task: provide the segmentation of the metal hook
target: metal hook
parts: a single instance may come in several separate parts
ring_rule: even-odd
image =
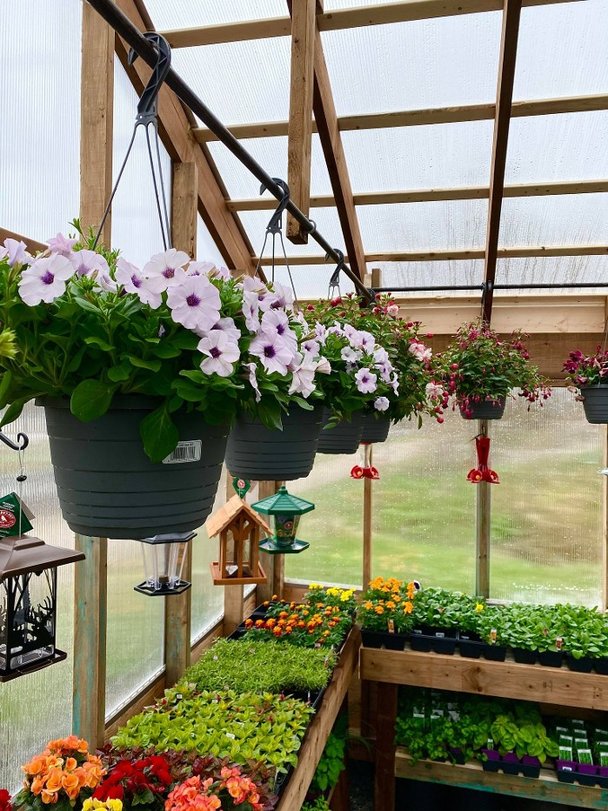
[[[0,430],[0,441],[6,445],[13,450],[18,451],[22,451],[26,449],[29,443],[29,437],[24,433],[17,433],[17,439],[20,444],[15,443],[7,436]]]
[[[334,249],[334,253],[338,256],[338,263],[330,279],[328,287],[328,298],[332,300],[337,294],[338,298],[341,294],[339,283],[339,278],[340,272],[343,268],[345,263],[344,253],[338,249]],[[326,259],[330,258],[330,254],[326,254]]]
[[[166,39],[161,35],[155,32],[145,32],[144,37],[155,46],[157,53],[157,60],[149,80],[140,98],[137,109],[137,121],[143,123],[154,120],[156,116],[156,105],[158,93],[170,69],[171,63],[171,49]],[[130,49],[128,57],[128,64],[132,65],[138,57],[136,50]]]
[[[282,215],[289,202],[290,196],[289,188],[286,182],[279,178],[271,178],[283,191],[283,195],[275,211],[270,220],[266,229],[268,233],[276,234],[281,232],[282,224]],[[263,183],[260,187],[260,194],[262,194],[268,187]]]

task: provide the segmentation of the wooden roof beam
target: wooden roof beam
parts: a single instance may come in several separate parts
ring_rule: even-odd
[[[490,189],[486,186],[466,186],[462,187],[368,192],[353,195],[355,206],[384,205],[439,201],[453,201],[477,199],[488,199]],[[512,184],[504,187],[504,198],[511,198],[566,195],[608,192],[608,178],[599,180],[554,182],[530,184]],[[227,200],[227,206],[232,211],[273,210],[277,204],[273,197]],[[310,197],[310,205],[314,208],[334,207],[335,201],[332,195],[318,195]]]
[[[317,15],[317,26],[320,31],[331,31],[428,19],[502,10],[502,0],[402,0],[398,2],[341,9],[323,13]],[[181,48],[288,36],[292,33],[290,17],[286,16],[171,30],[160,32],[166,37],[173,48]],[[523,6],[536,6],[567,2],[581,2],[581,0],[524,0]]]
[[[464,122],[495,119],[495,103],[479,104],[378,113],[363,114],[339,117],[338,122],[340,132]],[[512,104],[511,117],[531,117],[546,115],[608,110],[608,94],[591,94],[589,95],[533,100],[517,101]],[[228,129],[239,139],[286,136],[288,132],[288,122],[284,121],[229,125]],[[216,135],[207,128],[194,128],[193,133],[198,142],[203,143],[218,140]],[[316,123],[312,121],[312,131],[316,132]]]
[[[158,109],[159,131],[165,147],[174,161],[193,162],[197,166],[199,212],[228,267],[252,275],[256,271],[252,259],[252,250],[237,219],[227,206],[225,189],[218,179],[214,165],[192,135],[193,116],[189,115],[177,97],[167,86],[163,86],[158,97]],[[141,93],[150,75],[150,69],[140,58],[130,67],[127,63],[128,48],[121,38],[116,36],[116,51],[137,92]],[[139,10],[137,0],[117,0],[117,5],[140,31],[150,30],[149,21],[144,20]]]
[[[497,90],[496,113],[494,124],[490,179],[490,184],[484,272],[484,290],[482,298],[482,320],[489,324],[491,318],[493,295],[493,285],[495,280],[502,205],[512,101],[522,0],[504,0],[503,23],[502,27]]]
[[[398,251],[369,253],[365,255],[366,262],[434,262],[450,260],[458,260],[485,259],[485,249],[448,249],[435,250],[402,252]],[[497,253],[497,259],[512,258],[586,256],[608,255],[608,245],[575,245],[571,246],[526,246],[520,247],[498,248]],[[306,265],[324,265],[327,261],[324,256],[315,255],[305,256],[300,255],[286,258],[289,266]],[[286,260],[282,257],[278,257],[274,260],[276,265],[284,265]],[[261,265],[265,266],[271,263],[271,258],[262,258]]]

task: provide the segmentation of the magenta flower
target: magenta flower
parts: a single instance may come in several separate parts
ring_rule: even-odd
[[[104,257],[94,251],[86,249],[72,253],[68,258],[76,272],[77,276],[92,276],[95,272],[109,274],[110,270],[107,262]]]
[[[233,364],[240,359],[240,351],[237,343],[233,342],[227,333],[220,330],[212,330],[206,337],[202,338],[197,347],[200,352],[207,356],[200,364],[201,370],[206,374],[217,374],[221,377],[229,377],[234,371]]]
[[[146,264],[143,268],[143,275],[148,278],[160,278],[163,282],[163,290],[181,284],[185,276],[184,266],[189,262],[189,257],[187,253],[172,248],[162,253],[154,255]]]
[[[56,254],[51,256],[38,259],[29,267],[23,271],[19,285],[19,293],[22,300],[29,306],[34,306],[42,302],[50,303],[65,292],[66,283],[74,274],[74,267],[68,258]]]
[[[74,238],[66,238],[62,233],[58,233],[55,237],[48,239],[48,248],[54,253],[69,257],[72,252],[73,247],[77,242],[78,240]]]
[[[220,318],[220,309],[221,303],[219,291],[209,280],[206,276],[184,276],[180,284],[168,287],[167,303],[171,311],[172,320],[189,329],[204,332],[211,330]]]
[[[253,340],[249,348],[250,354],[260,358],[262,364],[269,373],[276,372],[285,376],[288,372],[288,366],[293,361],[295,354],[289,343],[276,333],[269,334],[261,330]]]
[[[362,393],[373,393],[377,387],[377,376],[371,372],[369,368],[364,367],[357,372],[355,376],[358,391]]]

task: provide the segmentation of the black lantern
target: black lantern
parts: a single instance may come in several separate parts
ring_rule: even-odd
[[[66,653],[55,648],[57,593],[57,567],[84,559],[83,553],[46,544],[36,537],[22,536],[0,538],[0,681],[6,681],[66,659]]]
[[[196,532],[189,532],[157,535],[141,540],[146,580],[134,587],[136,591],[151,596],[168,596],[180,594],[190,588],[191,583],[181,579],[189,542],[195,537]]]
[[[272,516],[274,527],[274,535],[260,544],[260,549],[271,554],[297,554],[308,548],[310,544],[296,537],[300,516],[315,509],[314,503],[292,495],[286,490],[285,486],[281,486],[277,493],[253,504],[252,508],[260,513]]]

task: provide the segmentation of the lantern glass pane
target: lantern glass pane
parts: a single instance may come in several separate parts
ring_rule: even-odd
[[[4,624],[3,643],[0,647],[0,668],[7,673],[34,665],[52,657],[55,651],[56,569],[48,569],[39,574],[27,573],[6,580],[4,587],[4,602],[2,614],[6,618],[0,621],[0,625]]]
[[[187,542],[178,542],[174,543],[141,544],[143,555],[145,576],[147,585],[157,590],[175,587],[181,579],[187,546]]]

